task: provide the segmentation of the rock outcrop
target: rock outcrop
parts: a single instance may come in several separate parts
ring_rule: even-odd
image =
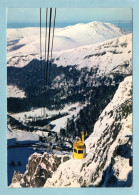
[[[46,153],[42,154],[34,153],[35,154],[31,155],[28,161],[28,162],[25,173],[23,174],[20,173],[16,171],[15,170],[14,175],[12,181],[12,183],[10,187],[43,187],[47,179],[52,177],[53,172],[55,172],[61,163],[66,161],[70,159],[68,158],[70,157],[66,156],[61,157],[56,155],[49,155]]]

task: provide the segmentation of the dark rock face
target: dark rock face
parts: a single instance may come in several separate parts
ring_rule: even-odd
[[[69,160],[69,156],[66,156],[63,158],[63,162],[67,162],[65,161]]]
[[[13,183],[19,182],[22,187],[43,187],[47,179],[52,177],[53,172],[56,171],[59,166],[62,162],[62,158],[55,155],[49,155],[46,153],[43,154],[43,155],[35,153],[34,154],[30,156],[26,170],[24,174],[23,175],[15,170],[13,178],[12,180],[12,184]],[[64,162],[70,159],[69,158],[68,156],[64,156],[63,158],[63,162]]]

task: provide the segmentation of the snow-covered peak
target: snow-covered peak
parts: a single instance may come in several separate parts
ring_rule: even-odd
[[[58,51],[70,49],[75,48],[86,45],[88,45],[104,41],[121,36],[127,34],[127,32],[122,31],[120,28],[112,24],[108,23],[96,22],[97,21],[86,24],[78,24],[71,26],[70,26],[63,28],[59,28],[55,29],[54,47],[53,51]],[[18,57],[26,56],[26,58],[29,54],[34,56],[37,52],[39,55],[39,49],[40,51],[39,44],[40,44],[39,35],[40,32],[38,27],[34,28],[30,28],[12,29],[8,29],[7,34],[7,42],[8,40],[7,49],[8,53],[7,54],[8,59],[9,59],[14,56],[20,56]],[[43,43],[45,43],[45,28],[42,28],[42,47],[43,52],[45,47]]]
[[[95,21],[94,22],[87,23],[81,23],[71,26],[66,27],[57,31],[56,35],[71,37],[74,39],[76,38],[78,39],[82,37],[80,36],[84,36],[83,40],[87,41],[86,40],[86,38],[92,38],[91,42],[88,44],[95,43],[109,39],[127,34],[126,32],[122,30],[118,27],[110,23],[106,23]],[[82,41],[81,39],[80,41]]]

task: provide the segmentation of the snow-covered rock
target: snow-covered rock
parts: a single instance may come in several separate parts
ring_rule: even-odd
[[[56,172],[53,173],[52,178],[48,179],[43,187],[49,187],[53,186],[58,187],[63,187],[70,186],[68,187],[91,186],[127,186],[131,186],[132,182],[132,156],[131,154],[132,128],[132,77],[131,76],[126,78],[120,85],[117,91],[112,100],[104,110],[100,116],[94,127],[94,131],[85,142],[87,150],[87,155],[85,159],[81,160],[72,159],[63,164],[60,165]]]
[[[69,160],[69,156],[63,156],[51,155],[46,153],[42,154],[35,153],[31,155],[28,160],[28,164],[26,168],[26,170],[24,174],[22,174],[16,171],[15,170],[13,178],[12,180],[12,184],[9,186],[12,187],[42,187],[46,181],[47,179],[51,177],[54,171],[56,171],[60,164]]]
[[[93,133],[85,140],[87,156],[82,160],[78,160],[71,157],[64,160],[64,156],[59,157],[54,155],[48,155],[47,153],[41,154],[34,153],[29,159],[28,164],[26,170],[24,174],[22,174],[15,172],[12,183],[9,187],[36,187],[40,186],[47,187],[82,187],[105,186],[114,186],[119,187],[132,186],[132,77],[130,76],[125,78],[123,82],[119,86],[112,100],[106,107],[101,114],[99,118],[94,127]],[[55,170],[54,168],[55,158],[60,160]]]

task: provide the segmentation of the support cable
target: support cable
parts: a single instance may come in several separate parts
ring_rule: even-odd
[[[45,58],[44,63],[43,65],[42,56],[42,26],[41,22],[42,23],[41,19],[42,21],[41,15],[42,17],[41,7],[40,9],[40,69],[41,77],[40,98],[41,116],[44,116],[45,118],[45,108],[47,100],[46,99],[46,93],[48,88],[50,76],[51,67],[52,59],[53,44],[54,40],[55,23],[56,17],[56,7],[55,10],[54,17],[53,28],[52,39],[51,36],[51,32],[52,14],[52,8],[50,8],[49,17],[49,31],[47,30],[48,22],[47,24],[48,16],[48,8],[46,8],[46,21],[45,38]],[[44,96],[43,94],[44,92]]]
[[[47,66],[46,59],[46,55],[47,41],[47,22],[48,8],[46,8],[46,22],[45,26],[46,24],[45,29],[46,27],[45,32],[45,59],[44,72],[43,70],[44,76],[43,80],[44,82],[43,81],[44,87],[44,109],[43,113],[44,117],[46,116],[45,112],[46,100],[46,77],[47,79],[46,73],[47,75],[46,68],[46,64]]]
[[[51,53],[50,62],[49,74],[48,81],[51,74],[51,70],[52,58],[53,47],[54,37],[55,27],[56,13],[56,7],[55,10],[54,17],[53,30],[52,43],[51,49]]]
[[[41,117],[42,115],[42,94],[41,96],[42,92],[42,46],[41,33],[41,7],[40,9],[40,68],[41,78],[40,79],[41,83],[40,92],[40,101],[41,113]]]
[[[49,23],[49,30],[48,41],[48,45],[47,56],[47,60],[46,73],[47,76],[46,81],[46,85],[48,88],[48,70],[49,66],[48,68],[49,64],[49,57],[50,43],[50,38],[51,28],[51,24],[52,12],[52,8],[50,8],[50,12]]]
[[[52,54],[53,48],[54,36],[55,26],[56,14],[56,7],[55,10],[54,20],[53,29],[53,33],[52,42],[51,53],[51,57],[50,60],[51,58],[50,62],[52,59]]]
[[[46,73],[46,68],[47,62],[46,64],[47,59],[46,61],[46,56],[47,42],[47,18],[48,12],[48,8],[46,8],[46,27],[45,31],[46,29],[45,34],[45,63],[44,76],[44,85],[46,88],[46,77],[47,71]]]

